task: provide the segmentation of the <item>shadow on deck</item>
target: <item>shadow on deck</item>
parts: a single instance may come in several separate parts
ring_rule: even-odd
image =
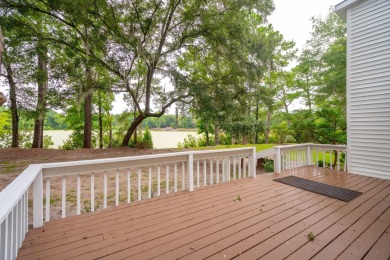
[[[285,171],[280,174],[260,174],[256,179],[248,178],[201,188],[193,192],[182,192],[90,213],[52,221],[40,228],[29,231],[18,255],[18,259],[65,259],[69,258],[86,259],[106,258],[111,259],[129,258],[134,259],[179,259],[232,259],[280,259],[284,258],[293,259],[338,259],[388,259],[390,255],[390,180],[386,180],[334,171],[315,167],[301,167],[298,169]],[[347,203],[272,181],[272,179],[292,174],[305,178],[363,192],[361,196]],[[309,233],[315,236],[313,242],[308,239]]]

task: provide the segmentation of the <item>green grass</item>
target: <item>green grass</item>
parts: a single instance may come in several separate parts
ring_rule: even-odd
[[[257,152],[263,150],[271,148],[278,145],[279,144],[251,144],[241,145],[237,144],[235,145],[220,145],[216,146],[198,147],[192,149],[197,150],[213,150],[224,149],[239,148],[250,147],[254,147],[255,145]]]
[[[18,164],[11,162],[7,161],[3,161],[0,165],[0,174],[9,174],[13,172],[14,172],[18,165]],[[4,167],[1,167],[2,166]],[[1,169],[2,168],[4,169]]]
[[[331,165],[329,164],[335,162],[335,154],[333,150],[332,152],[332,156],[331,158],[329,152],[325,153],[325,158],[326,166],[327,166]],[[312,161],[313,165],[317,163],[317,160],[315,151],[312,151]],[[323,161],[323,154],[322,152],[318,152],[318,161]],[[344,165],[342,161],[341,154],[340,157],[340,169],[342,169],[343,165]],[[336,164],[337,162],[337,157],[336,159]]]

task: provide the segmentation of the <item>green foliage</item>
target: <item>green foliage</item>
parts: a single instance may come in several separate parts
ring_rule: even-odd
[[[308,232],[307,239],[310,241],[314,241],[315,240],[315,236],[311,231],[309,234]]]
[[[63,130],[67,129],[67,125],[65,121],[65,116],[61,114],[51,110],[48,110],[46,114],[44,123],[45,125],[44,126],[45,130]]]
[[[3,63],[11,65],[17,88],[17,101],[21,146],[26,148],[31,142],[31,133],[38,110],[36,106],[37,100],[36,81],[46,80],[46,75],[36,68],[36,54],[48,49],[49,89],[46,97],[48,108],[45,119],[45,129],[69,129],[74,131],[64,145],[62,149],[74,149],[83,147],[84,119],[83,99],[89,94],[93,94],[92,116],[93,148],[99,139],[105,148],[111,142],[113,147],[121,145],[131,123],[140,117],[142,122],[126,144],[132,147],[153,148],[153,143],[149,129],[170,127],[189,128],[197,127],[202,137],[187,137],[178,147],[191,148],[214,145],[213,135],[220,134],[220,143],[227,147],[233,147],[231,143],[275,142],[279,143],[292,142],[346,143],[346,26],[332,11],[325,19],[312,18],[313,31],[310,39],[298,59],[298,65],[289,72],[286,68],[296,54],[295,43],[286,39],[264,19],[273,11],[272,1],[241,1],[181,2],[171,1],[161,4],[149,1],[77,1],[52,1],[46,5],[38,1],[6,1],[7,11],[0,19],[0,27],[4,30],[6,47]],[[11,119],[9,110],[0,108],[0,146],[9,146],[11,135]],[[125,98],[128,105],[128,111],[116,116],[111,115],[114,92],[126,92]],[[291,104],[299,98],[305,108],[291,112]],[[176,115],[163,115],[174,102],[177,106]],[[173,90],[165,90],[166,80],[174,86]],[[45,137],[44,143],[47,148],[52,142]],[[64,116],[54,111],[64,111]],[[52,14],[61,14],[58,19]],[[103,136],[100,140],[99,129]]]
[[[167,114],[169,115],[163,115],[160,117],[153,117],[147,118],[142,122],[142,126],[143,128],[148,127],[149,129],[158,128],[165,128],[170,127],[175,128],[176,126],[176,117],[175,115],[171,115]],[[196,124],[193,121],[191,116],[179,116],[179,123],[178,128],[184,128],[188,129],[192,128],[196,128]]]
[[[153,148],[153,142],[151,133],[148,127],[146,127],[143,133],[143,136],[141,141],[136,143],[136,147],[139,148]]]
[[[273,172],[274,172],[274,161],[272,160],[266,160],[264,164],[263,163],[264,169],[264,171],[268,173]]]
[[[184,138],[183,143],[179,142],[177,145],[178,148],[190,148],[203,147],[214,144],[210,143],[213,140],[209,140],[209,143],[209,144],[207,144],[206,136],[204,135],[197,137],[192,135],[188,135],[187,138]]]

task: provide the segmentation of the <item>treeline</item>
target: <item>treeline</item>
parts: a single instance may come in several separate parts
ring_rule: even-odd
[[[132,146],[139,141],[140,127],[197,127],[204,136],[206,144],[221,144],[221,135],[232,143],[265,142],[304,142],[345,143],[345,46],[346,40],[345,25],[331,12],[326,19],[314,18],[312,36],[303,52],[298,56],[294,42],[287,40],[266,21],[274,8],[272,0],[229,1],[225,0],[184,2],[179,0],[165,1],[120,1],[68,0],[61,1],[35,0],[0,0],[0,34],[1,80],[8,90],[7,111],[11,147],[19,147],[24,122],[30,122],[33,127],[31,148],[44,147],[43,129],[63,127],[74,130],[64,148]],[[121,115],[112,115],[112,106],[116,93],[123,93],[126,109]],[[64,110],[64,118],[53,120],[52,110]],[[174,103],[176,108],[175,116],[163,116]],[[289,71],[289,62],[298,59],[298,65]],[[301,102],[299,110],[293,111],[292,103]]]

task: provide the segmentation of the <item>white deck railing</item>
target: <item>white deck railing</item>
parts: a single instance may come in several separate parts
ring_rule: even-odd
[[[15,259],[26,234],[28,230],[29,218],[29,206],[32,202],[32,221],[33,227],[41,227],[44,221],[49,221],[53,215],[51,211],[51,205],[54,197],[61,203],[60,210],[56,211],[64,218],[73,214],[80,214],[86,211],[94,211],[101,208],[108,208],[110,198],[115,206],[122,202],[130,203],[135,200],[140,200],[154,197],[185,189],[191,192],[196,188],[237,179],[256,176],[256,148],[235,149],[172,153],[141,156],[56,163],[31,165],[0,193],[0,259]],[[82,199],[88,198],[88,210],[82,210]],[[69,207],[70,200],[74,200],[75,207]],[[100,199],[103,205],[98,207],[96,201]],[[95,191],[98,187],[103,190],[101,194]],[[32,201],[28,197],[32,193]],[[136,193],[131,190],[136,187]],[[109,188],[113,190],[109,194]],[[71,186],[73,190],[68,191]]]
[[[291,145],[277,146],[257,153],[257,159],[261,158],[274,157],[274,171],[279,173],[283,170],[291,169],[308,165],[315,165],[320,167],[346,171],[347,169],[346,161],[347,151],[347,147],[344,145],[311,144],[310,144],[299,144],[295,145]]]

